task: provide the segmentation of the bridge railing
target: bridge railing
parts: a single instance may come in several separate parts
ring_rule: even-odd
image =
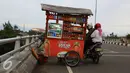
[[[14,50],[11,51],[0,56],[0,63],[4,61],[16,53],[21,51],[25,49],[28,50],[29,50],[29,46],[31,46],[35,43],[36,44],[37,43],[41,43],[38,41],[38,37],[41,35],[34,35],[30,36],[18,36],[14,38],[2,39],[0,39],[0,45],[7,44],[8,43],[15,42]],[[20,47],[20,42],[21,40],[25,40],[25,45],[21,46]],[[31,43],[30,41],[31,38]]]

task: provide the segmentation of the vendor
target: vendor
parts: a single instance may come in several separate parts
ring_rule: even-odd
[[[87,32],[86,37],[84,43],[85,41],[84,48],[84,54],[85,54],[87,50],[90,46],[91,44],[92,46],[91,42],[92,44],[92,40],[91,35],[94,31],[95,30],[92,25],[93,24],[88,24],[87,28],[88,30],[88,34]]]

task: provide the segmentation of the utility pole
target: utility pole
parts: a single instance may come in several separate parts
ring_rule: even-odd
[[[96,0],[95,5],[95,20],[94,24],[96,24],[97,14],[97,0]]]
[[[25,24],[23,24],[23,30],[25,33]]]

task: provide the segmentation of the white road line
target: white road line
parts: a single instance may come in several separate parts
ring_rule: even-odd
[[[105,49],[104,49],[104,51],[107,51],[111,53],[119,53],[111,50]]]
[[[69,73],[73,73],[72,69],[70,69],[72,68],[66,65],[67,69]]]
[[[130,54],[130,52],[117,52],[119,53],[123,53]]]
[[[111,57],[130,57],[130,55],[102,55],[106,57],[106,56]]]
[[[111,51],[111,53],[117,53],[119,52]]]
[[[115,54],[113,53],[118,54],[122,54],[122,53],[126,54],[130,54],[130,52],[102,52],[105,53],[110,53]]]
[[[108,53],[114,54],[118,52],[104,52],[102,52],[107,54]]]

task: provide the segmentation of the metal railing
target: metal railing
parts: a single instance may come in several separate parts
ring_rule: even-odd
[[[39,39],[37,38],[41,35],[33,35],[31,36],[18,36],[14,38],[2,39],[0,39],[0,45],[7,44],[8,43],[15,42],[14,50],[11,51],[0,56],[0,63],[4,61],[16,53],[21,51],[25,49],[29,49],[29,46],[33,45],[33,43],[37,43]],[[20,47],[20,42],[21,40],[25,40],[25,45],[21,46]],[[28,40],[32,39],[31,40],[31,41]]]

